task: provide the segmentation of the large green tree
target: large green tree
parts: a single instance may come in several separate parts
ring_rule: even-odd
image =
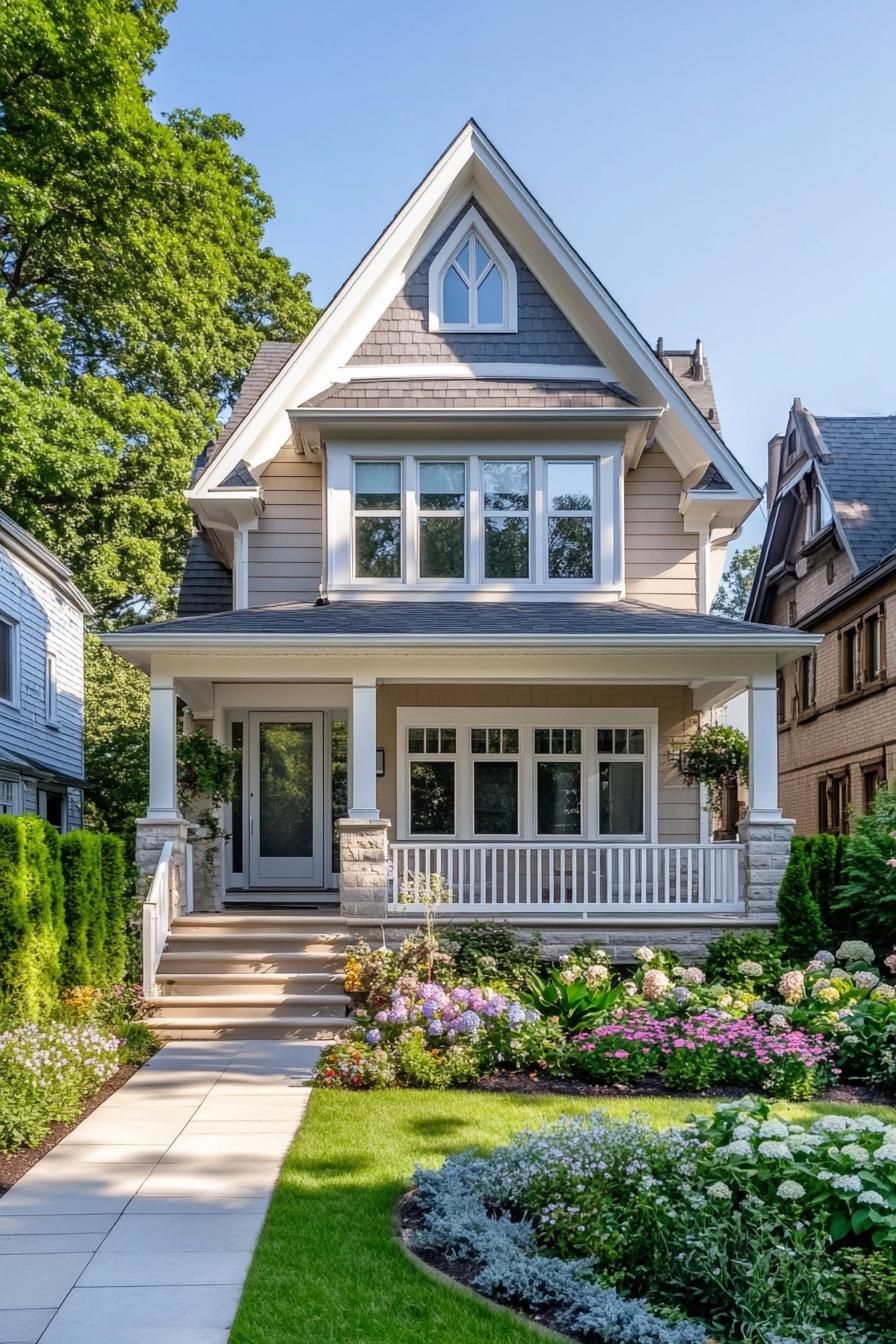
[[[274,211],[253,167],[232,149],[243,129],[229,117],[190,110],[154,116],[148,79],[167,36],[164,23],[176,0],[4,0],[0,16],[0,505],[64,558],[105,621],[169,607],[190,529],[183,495],[194,456],[215,431],[216,419],[234,395],[261,339],[301,339],[315,317],[305,278],[263,244],[264,230]]]
[[[761,546],[757,544],[735,551],[724,573],[717,593],[711,608],[712,614],[725,616],[735,619],[743,619],[745,613],[761,551]]]

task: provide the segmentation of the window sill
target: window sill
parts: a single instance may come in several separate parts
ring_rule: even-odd
[[[888,689],[890,683],[884,675],[880,678],[859,687],[852,691],[843,693],[838,698],[834,708],[845,708],[864,699],[882,692]]]
[[[796,721],[798,725],[807,724],[812,722],[820,716],[820,711],[817,705],[814,705],[809,708],[800,712],[797,717]]]

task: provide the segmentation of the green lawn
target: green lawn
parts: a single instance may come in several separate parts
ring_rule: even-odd
[[[249,1275],[229,1344],[413,1344],[443,1338],[454,1344],[532,1344],[540,1336],[528,1327],[430,1279],[406,1258],[392,1236],[393,1209],[416,1164],[438,1165],[447,1154],[472,1147],[488,1151],[522,1128],[540,1126],[564,1114],[593,1110],[594,1101],[559,1096],[550,1098],[450,1092],[393,1091],[361,1094],[315,1092],[306,1119],[289,1151]],[[619,1117],[639,1109],[658,1125],[681,1122],[697,1110],[712,1110],[711,1104],[663,1098],[634,1101],[612,1099],[600,1104]],[[800,1103],[779,1108],[786,1117],[804,1121],[819,1113],[857,1109]],[[895,1110],[861,1107],[893,1122]]]

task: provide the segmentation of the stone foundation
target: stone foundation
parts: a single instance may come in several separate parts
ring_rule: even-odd
[[[141,818],[136,821],[136,840],[135,861],[139,873],[136,897],[141,901],[146,899],[164,844],[171,840],[174,845],[172,858],[174,889],[179,910],[186,909],[187,888],[186,883],[186,858],[189,824],[185,819],[160,820],[153,818]]]
[[[388,834],[392,822],[386,820],[356,820],[345,818],[339,820],[340,880],[340,910],[342,915],[385,920],[389,886],[389,857]]]
[[[795,825],[793,820],[755,821],[746,818],[738,824],[738,838],[744,846],[740,862],[740,891],[748,914],[776,922],[777,895],[789,860]]]

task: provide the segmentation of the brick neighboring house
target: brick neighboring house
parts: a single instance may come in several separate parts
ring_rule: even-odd
[[[813,415],[796,399],[785,432],[769,444],[769,522],[746,619],[784,624],[825,636],[817,649],[777,674],[780,799],[784,814],[795,819],[798,833],[848,832],[851,815],[864,814],[880,785],[896,778],[896,451],[896,417],[826,417]]]

